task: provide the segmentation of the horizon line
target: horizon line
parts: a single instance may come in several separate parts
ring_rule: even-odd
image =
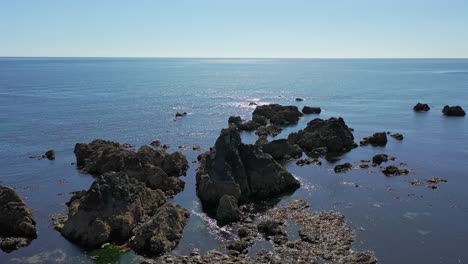
[[[6,58],[63,58],[78,58],[101,59],[99,58],[106,59],[118,58],[125,59],[331,59],[367,59],[396,59],[394,60],[403,59],[468,59],[468,57],[213,57],[179,56],[181,57],[175,56],[0,56],[1,59]]]

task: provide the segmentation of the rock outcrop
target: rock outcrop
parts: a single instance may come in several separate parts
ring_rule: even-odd
[[[382,172],[383,174],[390,177],[392,176],[396,176],[408,174],[410,172],[406,169],[400,169],[397,167],[393,165],[391,165],[386,167],[382,170]]]
[[[292,144],[297,144],[306,152],[312,152],[334,154],[341,154],[350,150],[357,146],[354,141],[354,137],[351,131],[342,118],[332,118],[325,120],[317,118],[309,122],[306,128],[295,133],[291,133],[288,137],[288,141]]]
[[[290,144],[288,140],[286,139],[277,139],[279,140],[274,140],[270,142],[263,144],[262,147],[263,152],[266,153],[270,154],[275,160],[279,161],[284,160],[288,160],[292,158],[296,159],[301,157],[302,155],[302,150],[298,145],[294,144]]]
[[[229,128],[223,129],[212,150],[199,156],[200,166],[198,169],[196,178],[197,186],[197,193],[205,208],[214,210],[218,207],[220,199],[225,195],[229,195],[235,198],[240,204],[260,199],[267,199],[286,192],[292,191],[298,188],[300,184],[298,180],[278,163],[273,158],[270,154],[264,153],[259,146],[242,144],[238,129],[232,126]]]
[[[373,156],[372,161],[374,164],[378,164],[379,165],[384,162],[387,162],[388,160],[388,155],[384,154],[378,154]]]
[[[335,173],[340,173],[348,171],[352,169],[353,168],[352,164],[348,163],[343,163],[345,164],[340,164],[335,166],[334,169]]]
[[[442,111],[444,115],[449,116],[465,116],[466,114],[462,107],[460,106],[451,106],[445,105]]]
[[[430,110],[430,108],[428,104],[419,103],[419,101],[413,108],[414,111],[421,112],[426,112]]]
[[[272,125],[285,125],[294,124],[298,122],[300,117],[303,115],[296,106],[284,106],[277,104],[272,104],[266,105],[257,106],[252,115],[254,119],[255,116],[259,117],[263,117],[269,120]]]
[[[185,156],[181,152],[167,153],[165,149],[143,146],[136,152],[125,148],[122,144],[115,142],[97,139],[88,144],[80,143],[76,144],[74,152],[77,159],[77,167],[82,171],[97,176],[111,171],[118,172],[124,172],[133,177],[147,184],[147,186],[153,189],[160,189],[171,194],[179,192],[184,189],[184,183],[178,176],[185,175],[188,168],[188,162]]]
[[[371,144],[369,145],[376,146],[384,146],[386,145],[388,140],[387,138],[387,134],[384,132],[377,132],[379,133],[375,133],[371,136],[363,138],[363,139],[360,143],[360,145],[365,146]]]
[[[134,231],[135,237],[131,242],[131,248],[136,252],[148,256],[158,256],[169,250],[173,249],[181,238],[183,231],[188,219],[189,215],[187,210],[178,205],[169,202],[158,209],[157,213],[149,220],[137,227]]]
[[[87,192],[79,192],[68,202],[69,210],[68,217],[62,226],[56,227],[64,237],[84,247],[95,248],[109,242],[116,243],[125,243],[133,234],[133,230],[139,222],[143,222],[149,217],[155,214],[160,206],[166,203],[166,196],[159,190],[152,190],[148,188],[142,183],[130,177],[123,172],[110,172],[98,177]]]
[[[28,246],[31,241],[37,237],[36,223],[32,215],[31,211],[27,206],[22,198],[18,195],[14,189],[0,185],[0,249],[6,252],[10,252],[24,246]]]
[[[321,112],[321,108],[319,107],[314,107],[304,106],[302,110],[302,113],[307,114],[320,114]]]

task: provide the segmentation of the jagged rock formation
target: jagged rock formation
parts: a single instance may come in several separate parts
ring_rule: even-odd
[[[37,237],[36,223],[32,215],[31,211],[27,206],[22,198],[18,195],[14,189],[0,185],[0,249],[6,252],[10,252],[24,246],[28,246],[31,241]]]

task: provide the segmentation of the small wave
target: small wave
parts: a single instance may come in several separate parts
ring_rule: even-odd
[[[193,215],[200,217],[207,227],[208,233],[213,236],[216,240],[223,242],[226,242],[231,241],[238,238],[235,231],[231,228],[227,226],[221,227],[218,226],[216,220],[211,218],[207,215],[204,213],[199,212],[192,209],[191,211]]]
[[[444,71],[435,71],[435,73],[440,74],[468,74],[468,70],[448,70]]]

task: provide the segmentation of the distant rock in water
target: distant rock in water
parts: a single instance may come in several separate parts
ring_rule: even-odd
[[[403,140],[404,138],[405,137],[401,134],[399,133],[393,133],[395,134],[391,134],[391,138],[392,137],[398,140]]]
[[[348,171],[352,169],[353,168],[352,164],[348,163],[343,163],[345,164],[336,165],[334,168],[335,173],[340,173]]]
[[[199,156],[200,166],[198,169],[196,178],[197,186],[197,193],[205,208],[215,210],[217,209],[221,198],[225,195],[229,195],[233,197],[241,204],[251,201],[262,199],[268,199],[287,192],[296,190],[300,185],[299,181],[283,167],[273,159],[271,155],[263,152],[258,145],[247,145],[242,143],[238,129],[233,127],[222,130],[220,135],[213,149]]]
[[[462,107],[460,106],[451,106],[445,105],[442,111],[444,115],[449,116],[465,116],[466,114]]]
[[[371,136],[363,138],[363,139],[360,143],[360,145],[367,146],[365,145],[381,146],[385,146],[388,140],[387,138],[387,134],[384,132],[377,132],[379,133],[375,133]]]
[[[406,169],[400,169],[397,167],[393,165],[389,165],[391,166],[388,166],[382,170],[383,174],[390,177],[393,176],[395,176],[407,174],[410,172]]]
[[[419,101],[413,108],[414,111],[421,112],[426,112],[430,110],[430,108],[428,104],[419,103]]]
[[[268,105],[263,105],[257,106],[252,114],[254,120],[255,116],[263,117],[269,120],[272,125],[288,125],[298,123],[299,119],[303,115],[296,106],[284,106],[277,104],[272,104]]]
[[[304,101],[304,99],[299,97],[295,99],[298,103],[299,102]]]
[[[126,172],[129,176],[144,182],[149,187],[153,189],[160,189],[168,193],[176,193],[182,191],[185,183],[177,176],[185,175],[189,166],[186,158],[181,152],[168,153],[162,148],[154,148],[147,146],[142,146],[137,152],[124,148],[120,143],[97,139],[88,144],[80,143],[76,144],[74,152],[77,159],[77,166],[81,171],[89,173],[96,176],[112,171],[117,172]]]
[[[320,114],[321,112],[321,108],[319,107],[314,107],[304,106],[302,110],[302,113],[307,114]]]
[[[349,151],[357,146],[354,141],[354,137],[351,131],[342,118],[331,118],[327,120],[320,119],[318,118],[313,120],[308,123],[306,128],[295,133],[291,133],[288,137],[288,141],[292,144],[298,144],[305,152],[315,152],[320,155],[325,154],[341,154]]]
[[[31,241],[37,237],[36,223],[32,215],[31,210],[27,206],[22,198],[18,195],[14,189],[0,185],[0,249],[6,252],[10,252],[19,248],[29,245]]]
[[[381,163],[389,161],[388,160],[388,155],[384,154],[378,154],[374,156],[372,160],[373,163],[376,164],[380,165]]]
[[[181,118],[186,116],[187,114],[187,112],[177,112],[175,116],[177,117],[175,118]]]
[[[53,150],[48,150],[45,154],[46,158],[50,160],[55,160],[55,151]]]

